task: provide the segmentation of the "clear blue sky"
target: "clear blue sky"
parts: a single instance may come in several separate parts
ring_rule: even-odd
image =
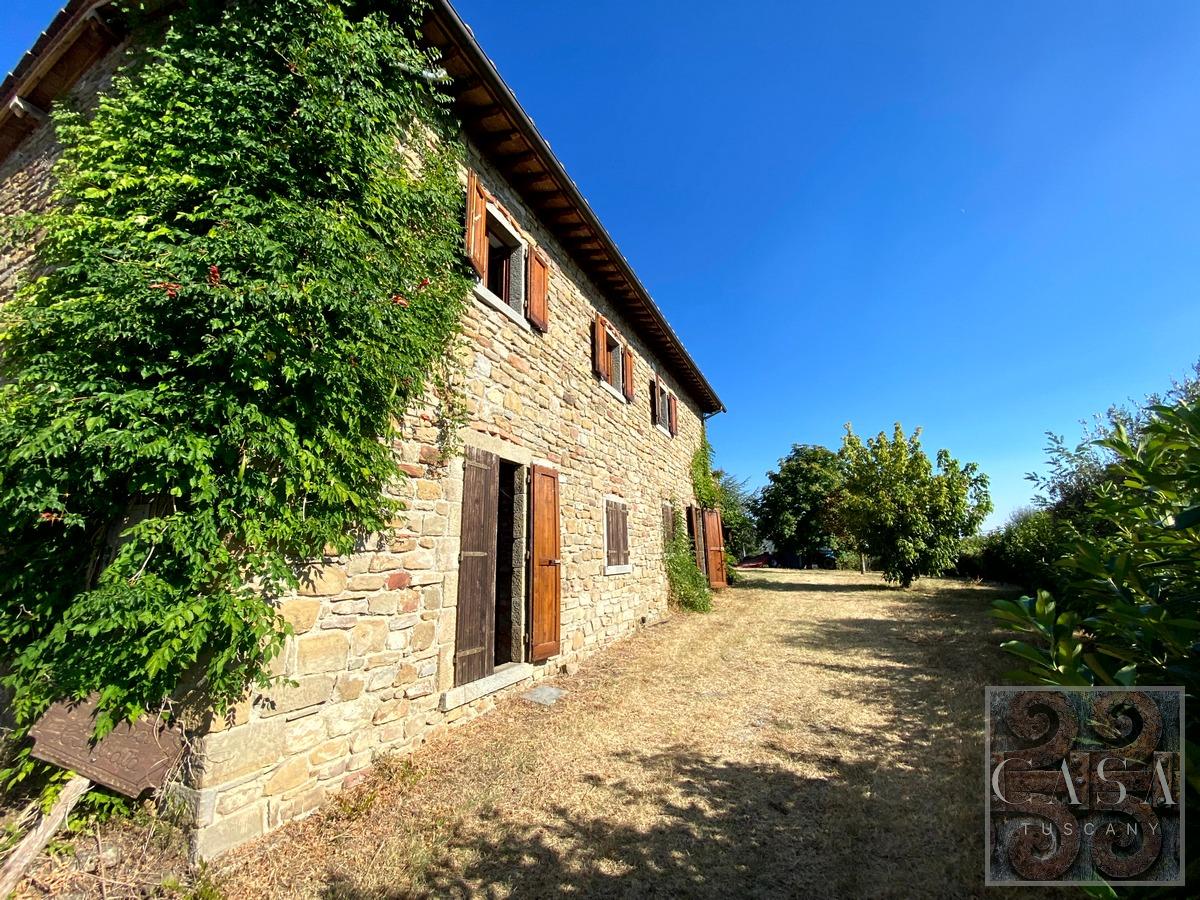
[[[1124,399],[1162,388],[1200,356],[1200,4],[1189,2],[759,2],[457,0],[459,9],[607,226],[730,409],[710,425],[719,464],[757,485],[794,441],[838,446],[845,421],[863,433],[924,425],[927,445],[979,463],[992,476],[997,521],[1031,499],[1024,473],[1041,465],[1045,430],[1078,434],[1078,420]],[[9,68],[52,16],[58,0],[10,0],[1,16],[0,63]]]

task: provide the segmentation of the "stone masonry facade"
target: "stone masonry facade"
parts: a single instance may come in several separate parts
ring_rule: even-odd
[[[469,148],[468,162],[524,239],[540,248],[549,261],[549,330],[544,334],[478,298],[471,299],[456,353],[459,388],[469,418],[457,442],[495,453],[515,466],[542,465],[559,472],[561,555],[561,623],[558,654],[543,663],[514,666],[485,691],[454,690],[458,554],[462,512],[463,456],[443,458],[437,412],[431,403],[406,415],[395,449],[405,477],[399,488],[407,509],[392,534],[372,536],[351,556],[325,558],[307,569],[299,592],[278,602],[295,632],[275,670],[287,680],[266,695],[249,696],[227,719],[210,721],[197,732],[184,781],[172,790],[193,827],[195,855],[209,858],[316,808],[333,793],[361,778],[379,754],[410,751],[493,707],[498,697],[549,676],[572,672],[582,658],[666,614],[668,589],[663,561],[663,503],[692,504],[690,462],[704,431],[700,409],[477,149]],[[42,126],[0,165],[0,213],[43,207],[49,197],[49,168],[58,153],[50,126]],[[629,403],[601,383],[592,368],[592,325],[598,311],[634,352],[634,399]],[[630,572],[604,574],[605,497],[628,503]],[[678,397],[678,427],[674,438],[652,424],[647,389],[656,374]],[[0,248],[0,300],[29,260],[27,248]],[[103,87],[120,55],[117,50],[99,63],[74,89],[81,98]]]

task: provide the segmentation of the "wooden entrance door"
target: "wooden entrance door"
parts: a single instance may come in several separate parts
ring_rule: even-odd
[[[530,659],[534,662],[542,661],[558,654],[560,646],[561,565],[560,555],[559,482],[557,472],[538,466],[532,466],[530,480],[530,568],[531,572],[530,607]]]
[[[720,511],[716,509],[704,509],[703,513],[704,523],[703,533],[708,576],[710,585],[715,588],[726,587],[727,583],[722,521]]]
[[[494,669],[494,630],[497,554],[497,527],[499,488],[499,458],[494,454],[468,447],[465,453],[461,536],[454,674],[455,686],[472,682],[492,674]]]

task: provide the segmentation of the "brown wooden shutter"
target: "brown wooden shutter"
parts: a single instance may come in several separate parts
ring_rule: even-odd
[[[635,392],[633,373],[634,371],[634,358],[632,350],[628,346],[624,349],[623,378],[623,392],[627,401],[632,402],[634,398]]]
[[[531,561],[531,586],[530,659],[534,662],[542,661],[558,654],[560,646],[561,568],[561,542],[559,512],[559,484],[557,472],[536,465],[531,467],[530,485]]]
[[[454,664],[454,679],[456,686],[472,682],[492,674],[494,666],[494,633],[498,499],[499,485],[499,460],[496,455],[469,447],[465,451],[460,558]]]
[[[622,552],[621,555],[620,565],[626,566],[630,565],[629,510],[627,504],[620,505],[620,535]]]
[[[486,280],[487,273],[488,245],[486,219],[487,194],[475,173],[472,169],[468,174],[466,226],[466,250],[468,258],[480,277]]]
[[[617,537],[617,500],[604,500],[604,518],[605,566],[620,565],[620,541]]]
[[[607,350],[607,324],[603,316],[597,314],[594,321],[593,332],[593,364],[595,373],[602,379],[611,383],[611,367],[610,360]]]
[[[668,430],[672,436],[677,435],[677,398],[673,395],[668,396]]]
[[[704,517],[704,530],[706,558],[708,563],[707,572],[710,585],[714,588],[722,588],[727,586],[724,543],[723,536],[723,526],[720,511],[716,509],[707,509],[703,511]]]
[[[535,250],[529,255],[528,267],[527,318],[535,329],[543,333],[548,332],[548,295],[549,265],[547,260],[540,250]]]
[[[651,396],[651,415],[652,425],[659,425],[659,397],[660,389],[658,377],[656,373],[650,384]]]

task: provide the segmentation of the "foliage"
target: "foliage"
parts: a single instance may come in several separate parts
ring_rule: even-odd
[[[733,555],[739,559],[757,552],[759,543],[756,526],[751,510],[751,495],[746,486],[746,480],[739,480],[728,472],[719,469],[715,474],[717,490],[717,507],[721,512],[723,525],[727,534],[726,547]]]
[[[711,612],[711,590],[706,578],[697,565],[682,513],[678,504],[672,503],[673,513],[673,526],[664,543],[664,562],[667,574],[671,601],[686,609],[701,612]]]
[[[838,505],[844,481],[843,461],[837,454],[821,446],[794,444],[789,454],[778,462],[778,470],[767,473],[768,482],[754,498],[753,509],[760,535],[773,543],[777,551],[787,555],[796,554],[802,563],[812,558],[820,548],[836,547],[836,534],[839,528]]]
[[[703,429],[700,443],[693,454],[690,465],[694,494],[698,504],[703,508],[717,508],[719,500],[718,484],[713,469],[713,449],[707,438],[707,432]]]
[[[0,436],[0,630],[8,661],[3,680],[19,724],[26,727],[54,698],[100,692],[99,731],[160,705],[188,680],[223,709],[252,683],[264,685],[284,628],[269,599],[297,586],[296,562],[351,550],[358,532],[385,529],[398,508],[387,492],[399,474],[388,444],[393,427],[454,335],[468,284],[461,255],[462,192],[457,180],[458,147],[447,100],[420,75],[433,61],[414,41],[419,9],[394,19],[345,0],[270,0],[222,3],[193,0],[178,7],[158,45],[120,74],[92,117],[65,114],[56,121],[63,148],[54,210],[14,225],[15,233],[39,236],[37,275],[4,311]]]
[[[1084,536],[1109,534],[1107,521],[1089,514],[1089,505],[1104,485],[1112,483],[1115,474],[1111,467],[1115,460],[1105,442],[1117,435],[1119,428],[1135,440],[1152,419],[1150,411],[1156,407],[1200,400],[1200,361],[1183,379],[1172,379],[1172,386],[1163,394],[1150,394],[1139,404],[1110,406],[1106,412],[1085,423],[1083,439],[1073,447],[1060,435],[1048,433],[1048,472],[1030,473],[1027,477],[1038,489],[1040,506],[1050,511],[1057,521],[1069,523]]]
[[[844,495],[841,505],[842,524],[853,545],[879,559],[885,579],[908,587],[919,575],[940,574],[953,566],[961,539],[976,532],[991,508],[987,478],[973,462],[961,466],[945,449],[937,453],[937,472],[921,446],[919,429],[909,438],[898,422],[890,439],[883,433],[863,443],[848,425],[840,455],[845,472]]]
[[[1061,521],[1048,509],[1024,509],[1014,512],[1005,524],[982,539],[978,561],[978,578],[1016,585],[1028,591],[1055,590],[1063,584],[1065,573],[1057,564],[1071,549],[1074,533],[1069,524]]]
[[[1194,735],[1197,723],[1195,697],[1200,685],[1197,639],[1200,634],[1200,401],[1182,401],[1173,406],[1150,406],[1135,438],[1119,423],[1100,448],[1111,456],[1110,478],[1088,505],[1087,513],[1110,521],[1113,533],[1103,539],[1081,542],[1066,561],[1071,577],[1058,604],[1046,592],[1033,599],[996,602],[993,615],[1022,638],[1003,644],[1024,666],[1009,677],[1036,684],[1184,685],[1188,693],[1186,732]],[[1194,743],[1186,743],[1189,803],[1200,797],[1200,756]]]

